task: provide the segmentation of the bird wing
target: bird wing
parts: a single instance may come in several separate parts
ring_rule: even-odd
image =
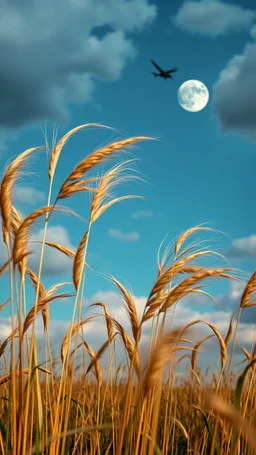
[[[162,68],[158,65],[156,63],[154,60],[151,60],[151,62],[158,70],[159,71],[162,73],[163,72],[164,72]]]
[[[169,70],[165,71],[168,73],[176,72],[178,69],[179,68],[174,68]]]

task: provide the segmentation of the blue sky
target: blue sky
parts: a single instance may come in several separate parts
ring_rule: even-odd
[[[134,183],[119,190],[123,194],[131,193],[146,196],[147,200],[127,201],[110,209],[94,226],[89,251],[88,262],[112,274],[130,286],[135,296],[144,298],[152,287],[156,274],[156,253],[162,239],[169,233],[169,242],[187,228],[204,222],[228,235],[216,236],[213,245],[218,251],[225,252],[232,264],[252,274],[256,255],[256,242],[254,200],[255,189],[256,97],[256,9],[253,1],[231,2],[208,0],[184,2],[106,0],[63,2],[55,1],[58,12],[57,24],[52,2],[46,1],[40,6],[28,2],[23,6],[6,2],[0,22],[0,47],[3,60],[0,70],[0,98],[1,104],[0,125],[1,165],[2,171],[8,160],[27,148],[44,144],[43,131],[46,122],[49,142],[51,141],[53,126],[58,121],[58,139],[70,129],[80,124],[94,122],[101,123],[117,129],[120,133],[96,129],[77,133],[64,148],[58,164],[54,188],[55,195],[66,176],[81,159],[103,144],[120,138],[139,135],[158,137],[158,142],[142,142],[133,156],[141,158],[134,164],[149,184]],[[28,168],[37,174],[21,180],[14,196],[18,207],[24,215],[46,202],[47,186],[47,163],[45,155],[41,151]],[[196,114],[183,110],[177,100],[177,91],[182,82],[197,78],[209,88],[210,100],[206,108]],[[59,241],[75,249],[86,229],[86,224],[72,216],[54,215],[48,238]],[[46,287],[61,279],[70,281],[68,263],[52,252],[45,267],[51,267],[43,280]],[[213,288],[223,306],[219,321],[228,318],[237,298],[236,288],[221,284]],[[85,294],[90,300],[99,293],[113,292],[114,288],[97,274],[89,272]],[[173,81],[152,77],[151,58],[165,68],[179,67]],[[78,195],[63,204],[70,206],[84,218],[88,220],[88,195]],[[53,303],[51,313],[52,319],[68,321],[71,309],[68,304]],[[2,327],[7,327],[9,311],[7,307],[2,313]],[[206,312],[199,303],[188,315],[194,317],[193,311]],[[112,296],[105,294],[110,306],[116,309]],[[207,310],[214,320],[216,310],[210,305]],[[50,261],[60,271],[53,277]],[[32,234],[38,239],[39,224]],[[249,331],[254,329],[245,316]],[[250,322],[256,315],[251,311]],[[233,304],[225,307],[227,300]]]

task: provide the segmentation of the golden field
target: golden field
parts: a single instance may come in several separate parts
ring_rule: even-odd
[[[45,454],[54,455],[221,455],[256,454],[256,424],[255,420],[256,398],[255,379],[256,355],[242,347],[246,362],[239,374],[235,373],[233,360],[241,312],[244,308],[255,305],[256,272],[245,285],[239,308],[232,317],[225,337],[208,321],[198,320],[179,328],[175,325],[175,307],[182,298],[197,294],[205,295],[204,286],[211,280],[238,280],[236,271],[227,267],[207,267],[199,264],[204,258],[218,256],[215,252],[202,246],[200,242],[191,242],[190,238],[196,233],[212,232],[206,227],[198,226],[184,232],[158,259],[157,277],[140,318],[131,292],[115,278],[110,277],[122,297],[131,329],[129,333],[111,313],[103,302],[95,302],[94,309],[98,314],[84,319],[82,310],[87,267],[87,250],[94,224],[112,205],[136,196],[113,197],[112,191],[116,186],[129,180],[139,179],[129,167],[132,160],[120,162],[100,176],[92,173],[109,158],[121,156],[124,151],[149,138],[137,137],[117,141],[98,149],[78,163],[63,183],[55,200],[52,200],[52,188],[59,158],[65,144],[77,132],[90,126],[104,127],[96,124],[86,124],[69,131],[56,145],[50,153],[48,173],[49,184],[47,205],[35,210],[23,219],[13,204],[12,192],[14,185],[31,156],[43,147],[32,148],[23,152],[6,167],[1,184],[1,210],[3,239],[8,253],[8,260],[0,270],[0,274],[9,274],[10,297],[0,308],[10,308],[12,323],[12,334],[4,340],[1,335],[0,420],[0,455],[13,455]],[[51,323],[48,306],[55,300],[70,297],[61,290],[66,283],[57,283],[48,290],[43,286],[42,271],[45,246],[63,252],[72,262],[73,273],[74,305],[70,327],[62,341],[59,354],[60,374],[56,375],[56,359],[53,359],[48,331]],[[73,214],[71,210],[59,205],[63,200],[83,191],[91,196],[89,223],[76,251],[72,251],[63,245],[46,241],[46,235],[53,211],[60,211]],[[202,337],[199,330],[202,324],[207,326],[219,344],[218,370],[206,379],[197,364],[197,358],[210,336]],[[28,267],[30,249],[29,232],[37,220],[43,220],[44,226],[39,269],[37,274]],[[83,333],[83,327],[100,313],[105,325],[106,341],[95,353]],[[45,364],[39,364],[35,320],[43,317]],[[150,336],[146,359],[142,361],[140,353],[141,340],[145,324],[150,324]],[[116,359],[117,339],[122,341],[126,360],[125,367],[118,364]],[[177,370],[184,360],[189,360],[189,369],[181,380],[176,380]],[[26,298],[27,284],[34,286],[35,298],[31,305]],[[77,367],[77,352],[81,347],[86,354]],[[107,356],[109,368],[106,372],[102,371],[102,357]],[[171,322],[167,317],[171,309],[172,315]],[[121,381],[121,369],[126,372]]]

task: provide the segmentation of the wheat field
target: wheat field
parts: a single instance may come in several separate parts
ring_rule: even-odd
[[[142,141],[154,140],[148,137],[134,137],[114,142],[98,149],[79,162],[61,185],[56,198],[52,201],[52,189],[59,158],[66,143],[76,133],[91,126],[105,127],[97,124],[85,124],[71,130],[56,144],[49,157],[47,204],[23,218],[13,204],[12,194],[15,183],[32,156],[47,147],[30,148],[19,155],[6,167],[1,184],[1,210],[3,239],[9,259],[0,269],[0,274],[9,275],[9,299],[2,303],[0,309],[10,308],[12,325],[11,335],[4,339],[0,333],[1,376],[0,381],[0,455],[189,455],[221,455],[256,454],[256,391],[255,387],[256,353],[242,348],[244,357],[242,369],[234,370],[234,355],[242,309],[255,305],[256,271],[246,284],[239,307],[232,316],[225,338],[210,321],[196,320],[183,327],[175,325],[175,312],[179,300],[198,294],[206,295],[205,284],[217,280],[238,280],[237,271],[227,267],[210,267],[199,264],[203,259],[215,257],[217,253],[191,240],[196,233],[212,232],[210,228],[197,226],[182,233],[157,261],[157,274],[141,316],[130,291],[114,277],[109,276],[122,298],[130,328],[129,333],[112,314],[104,302],[93,302],[94,315],[84,318],[83,311],[84,284],[87,278],[88,261],[87,252],[94,223],[113,205],[127,199],[138,197],[133,195],[114,197],[111,191],[119,184],[139,177],[132,174],[129,160],[120,162],[100,176],[95,171],[107,160],[122,156],[124,152]],[[43,261],[46,246],[60,252],[72,262],[73,309],[69,328],[63,339],[57,360],[59,368],[58,375],[49,337],[51,322],[49,308],[52,301],[71,297],[61,289],[66,283],[57,283],[49,289],[45,289],[42,278]],[[60,211],[67,215],[74,213],[58,203],[82,191],[90,195],[90,215],[88,224],[76,251],[72,251],[63,245],[45,240],[53,212]],[[219,348],[218,369],[207,378],[196,364],[204,343],[210,338],[215,338]],[[29,268],[28,259],[31,253],[30,232],[37,220],[43,220],[44,226],[37,274]],[[92,320],[104,324],[106,337],[105,341],[95,353],[83,332],[84,326]],[[41,317],[44,328],[44,363],[39,363],[37,333],[35,323]],[[141,358],[141,346],[145,325],[150,326],[150,336],[145,360]],[[122,364],[117,364],[117,340],[121,341],[126,361]],[[189,367],[181,378],[176,377],[179,366],[188,359]],[[27,285],[33,285],[35,297],[31,303],[26,297]],[[211,335],[202,337],[201,326],[207,326]],[[78,365],[78,349],[87,354]],[[109,359],[107,371],[103,370],[102,357]],[[171,324],[167,317],[172,310]]]

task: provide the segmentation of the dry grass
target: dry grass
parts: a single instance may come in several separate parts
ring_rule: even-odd
[[[70,173],[63,183],[53,203],[51,193],[59,158],[67,141],[77,132],[91,127],[109,128],[98,124],[85,124],[71,130],[57,143],[50,156],[48,172],[49,188],[47,206],[38,208],[23,220],[13,204],[12,195],[14,184],[32,155],[43,147],[31,148],[22,153],[7,167],[2,180],[0,198],[3,240],[7,249],[8,259],[0,269],[0,276],[9,271],[10,297],[0,305],[0,312],[10,304],[12,324],[11,335],[1,338],[0,353],[1,363],[0,386],[0,455],[102,455],[225,455],[256,454],[255,423],[256,390],[255,385],[256,352],[240,346],[247,365],[244,371],[236,374],[231,369],[241,313],[244,308],[255,306],[256,271],[245,286],[239,307],[229,320],[225,337],[210,321],[200,320],[192,321],[176,329],[175,318],[177,304],[182,305],[182,299],[198,294],[213,298],[202,287],[215,279],[236,280],[235,270],[224,267],[208,267],[197,263],[205,258],[225,259],[213,250],[202,246],[203,242],[192,243],[191,238],[196,234],[210,233],[214,230],[203,226],[196,226],[184,232],[165,251],[157,260],[157,278],[150,291],[141,318],[133,296],[129,290],[113,276],[105,273],[116,287],[126,311],[129,330],[125,328],[103,302],[95,302],[87,308],[96,309],[96,314],[84,318],[83,297],[88,268],[87,251],[94,224],[110,207],[119,202],[141,196],[129,195],[115,197],[111,192],[120,183],[139,179],[128,166],[133,160],[117,164],[101,176],[87,174],[111,158],[124,153],[125,149],[150,138],[141,136],[117,141],[95,151],[81,161]],[[48,225],[55,211],[74,214],[71,210],[58,206],[58,201],[86,191],[91,196],[90,215],[88,224],[75,252],[58,243],[46,241]],[[73,314],[57,357],[53,359],[49,333],[51,322],[49,308],[53,300],[73,297]],[[73,262],[72,283],[58,283],[47,290],[43,284],[42,269],[45,245],[60,252]],[[221,368],[212,371],[203,373],[198,365],[203,343],[215,337],[219,344]],[[43,240],[37,243],[41,245],[40,263],[38,272],[28,268],[30,250],[29,232],[34,223],[45,218]],[[106,337],[96,348],[88,343],[87,333],[104,323]],[[38,316],[43,317],[44,337],[43,364],[38,361],[38,340],[35,321]],[[27,297],[28,286],[34,288],[36,296],[32,303]],[[148,337],[147,355],[142,356],[143,335]],[[68,284],[73,286],[74,294],[62,292],[62,287]],[[118,351],[121,344],[125,362],[118,364]],[[209,335],[200,335],[203,327],[214,332]],[[180,365],[184,365],[182,378],[177,378]],[[168,314],[171,308],[172,312],[171,325]]]

